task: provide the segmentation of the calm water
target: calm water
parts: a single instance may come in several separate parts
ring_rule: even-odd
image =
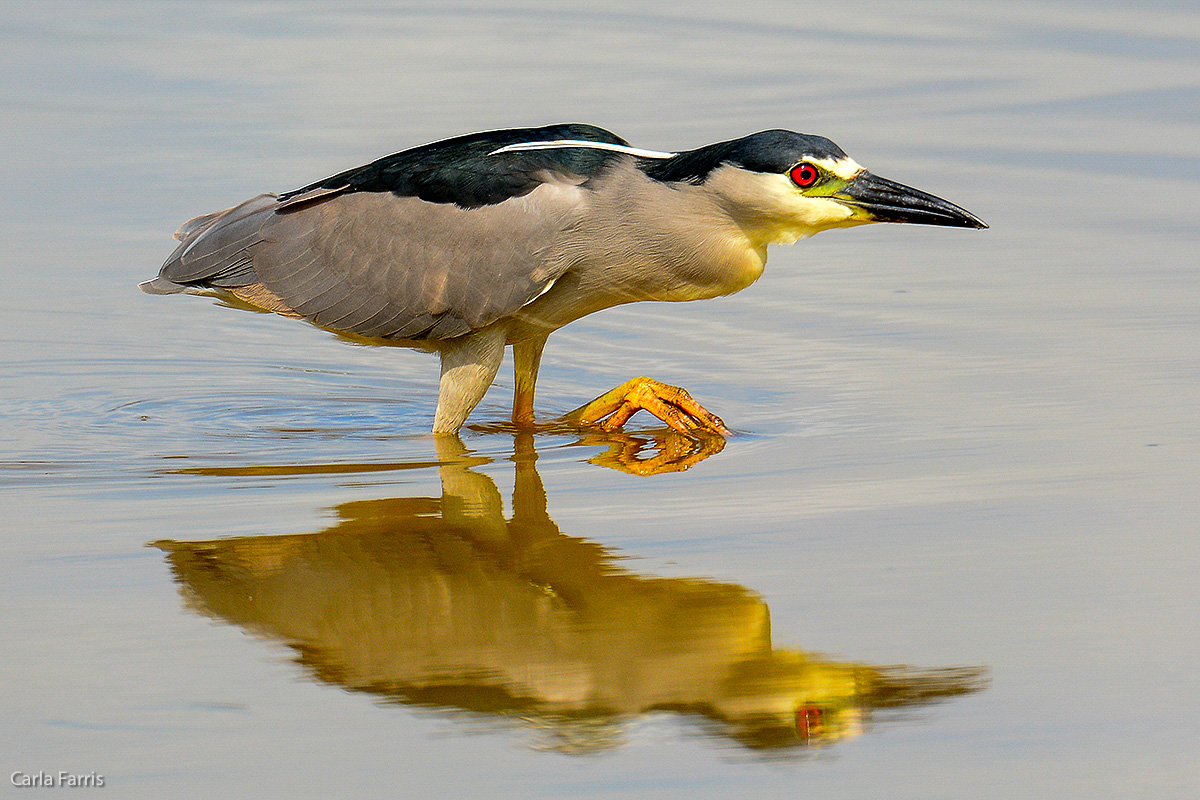
[[[0,637],[0,765],[9,793],[15,772],[103,776],[106,796],[705,797],[1194,797],[1200,790],[1198,619],[1200,416],[1200,13],[1187,3],[870,4],[698,3],[646,13],[634,2],[463,4],[6,3],[0,25],[3,196],[0,200]],[[513,388],[508,366],[457,444],[426,436],[436,398],[437,361],[419,353],[352,346],[304,324],[136,291],[168,254],[179,222],[268,190],[287,190],[403,147],[472,130],[560,121],[592,121],[649,148],[676,150],[775,126],[828,135],[873,171],[958,201],[993,225],[985,232],[883,226],[830,233],[774,252],[759,284],[718,302],[615,308],[552,336],[540,377],[539,412],[557,414],[638,373],[685,385],[740,432],[720,451],[681,471],[638,477],[635,460],[689,458],[687,446],[639,416],[627,437],[515,436],[502,427]]]

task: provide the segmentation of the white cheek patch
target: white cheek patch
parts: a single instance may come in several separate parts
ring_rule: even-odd
[[[783,244],[809,237],[820,231],[849,223],[853,213],[847,206],[833,199],[822,197],[810,197],[801,193],[787,175],[741,172],[738,176],[751,191],[742,195],[741,200],[745,207],[756,209],[760,216],[756,226],[758,235],[767,242]]]
[[[840,159],[807,159],[812,163],[841,179],[849,181],[865,169],[858,164],[852,159],[847,157]]]
[[[711,195],[719,206],[735,209],[734,216],[742,230],[758,244],[789,243],[831,228],[861,224],[866,221],[855,217],[853,209],[833,198],[805,195],[786,174],[760,173],[725,165],[713,171],[706,182],[694,190]],[[847,159],[830,162],[843,172],[862,170],[860,166]]]

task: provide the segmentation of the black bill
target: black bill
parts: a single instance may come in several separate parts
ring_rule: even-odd
[[[864,170],[847,183],[842,190],[832,196],[836,199],[862,209],[873,221],[923,224],[983,229],[989,226],[966,210],[941,198],[914,188],[880,177]]]

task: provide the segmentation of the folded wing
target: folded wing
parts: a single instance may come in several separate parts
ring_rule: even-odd
[[[281,196],[261,195],[229,210],[191,220],[179,230],[180,245],[155,280],[142,285],[149,292],[172,292],[198,288],[226,290],[271,310],[298,315],[324,327],[366,337],[399,340],[443,339],[463,335],[509,315],[544,292],[569,265],[555,258],[557,242],[586,208],[585,182],[623,155],[607,151],[574,149],[494,153],[512,142],[565,138],[624,143],[598,127],[567,126],[476,134],[396,154]]]

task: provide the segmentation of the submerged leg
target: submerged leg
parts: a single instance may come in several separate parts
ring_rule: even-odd
[[[492,384],[504,354],[506,332],[501,328],[489,328],[446,342],[441,349],[442,367],[438,402],[433,429],[433,433],[456,433]]]
[[[532,427],[534,420],[534,392],[542,353],[546,340],[545,336],[518,342],[513,345],[515,383],[512,422],[519,427]]]
[[[636,377],[566,415],[566,420],[589,425],[597,425],[605,431],[619,430],[638,410],[646,410],[676,430],[684,434],[698,431],[726,435],[732,433],[718,416],[714,415],[697,402],[682,388],[667,385],[647,377]]]

